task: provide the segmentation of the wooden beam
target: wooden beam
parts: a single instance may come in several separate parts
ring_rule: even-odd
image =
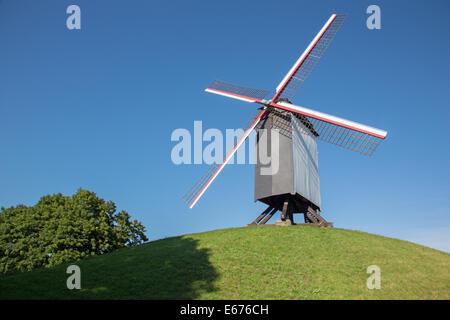
[[[323,223],[327,223],[327,221],[317,213],[315,211],[312,207],[309,206],[308,208],[308,212],[312,214],[311,215],[315,217],[319,222]]]
[[[273,208],[272,206],[268,206],[268,208],[266,208],[253,222],[249,225],[256,225],[270,212]]]
[[[279,211],[275,208],[273,208],[271,212],[258,224],[260,225],[264,225],[275,213],[275,212]]]
[[[307,221],[308,219],[308,222],[312,223],[316,223],[320,222],[311,215],[311,214],[307,212],[306,214],[305,212],[305,217]]]
[[[281,220],[284,221],[285,221],[287,217],[289,204],[289,200],[285,200],[283,206],[281,217]]]

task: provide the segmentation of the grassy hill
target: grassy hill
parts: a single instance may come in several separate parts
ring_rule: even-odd
[[[66,264],[49,269],[40,269],[31,272],[0,276],[0,299],[194,299],[450,299],[450,254],[407,242],[366,233],[339,229],[304,227],[283,227],[267,226],[226,229],[163,239],[132,248],[119,250],[110,254],[89,258],[75,263],[81,268],[81,290],[67,290],[66,285]],[[378,265],[381,269],[381,290],[369,290],[366,286],[367,275],[366,270],[369,265]]]

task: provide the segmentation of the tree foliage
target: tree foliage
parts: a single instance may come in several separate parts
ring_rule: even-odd
[[[42,197],[36,205],[29,207],[22,205],[14,206],[6,209],[2,207],[0,213],[0,263],[2,270],[7,260],[6,271],[16,270],[24,271],[44,266],[49,267],[68,261],[78,260],[93,255],[99,255],[110,252],[116,249],[136,245],[148,240],[145,234],[145,227],[136,220],[132,220],[129,214],[125,210],[117,211],[114,202],[106,201],[90,191],[80,189],[72,196],[63,196],[61,193]],[[9,250],[12,243],[14,245],[13,249]]]

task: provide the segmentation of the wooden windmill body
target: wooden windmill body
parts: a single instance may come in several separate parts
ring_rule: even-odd
[[[272,112],[260,125],[257,130],[256,146],[256,153],[257,159],[255,167],[254,200],[264,203],[269,206],[249,225],[265,224],[278,210],[282,213],[280,219],[276,221],[276,225],[294,225],[294,213],[304,214],[304,223],[321,224],[327,226],[333,226],[317,213],[321,208],[320,181],[318,166],[317,134],[306,118],[286,112]],[[271,154],[270,160],[278,156],[275,168],[267,166],[267,159],[261,159],[261,148]],[[277,145],[276,151],[271,149],[272,145]],[[273,138],[277,143],[272,142]]]

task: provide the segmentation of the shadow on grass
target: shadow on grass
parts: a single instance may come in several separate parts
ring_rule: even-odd
[[[216,271],[209,261],[210,250],[206,248],[198,248],[198,241],[187,237],[175,237],[154,242],[129,249],[117,251],[104,259],[92,259],[90,263],[86,262],[80,265],[85,280],[81,290],[74,294],[73,298],[114,299],[192,299],[199,298],[202,294],[215,291],[214,281],[217,277]]]

